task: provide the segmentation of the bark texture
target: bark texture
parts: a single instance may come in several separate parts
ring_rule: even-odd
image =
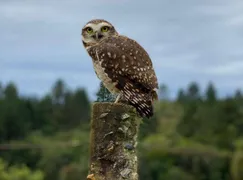
[[[92,180],[138,180],[137,167],[137,157],[136,153],[137,139],[139,127],[141,120],[137,115],[136,111],[132,106],[119,103],[94,103],[92,109],[91,127],[91,131],[90,138],[91,136],[90,149],[90,170],[87,179]]]

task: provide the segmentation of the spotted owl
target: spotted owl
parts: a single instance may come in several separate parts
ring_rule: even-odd
[[[95,72],[98,77],[103,83],[106,88],[113,94],[117,95],[115,102],[116,104],[122,97],[131,105],[135,107],[140,116],[149,118],[153,116],[153,102],[158,99],[157,91],[158,89],[158,84],[157,79],[152,62],[148,54],[143,47],[139,45],[136,41],[125,36],[119,34],[111,23],[102,19],[95,19],[88,22],[82,29],[82,42],[89,55],[92,59]]]

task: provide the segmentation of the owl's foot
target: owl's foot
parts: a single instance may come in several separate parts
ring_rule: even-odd
[[[118,103],[129,104],[128,100],[125,99],[123,95],[122,97],[122,94],[120,94],[116,97],[116,101],[115,99],[114,103]]]
[[[118,95],[114,103],[118,103],[119,100],[121,96],[121,94],[118,94]]]

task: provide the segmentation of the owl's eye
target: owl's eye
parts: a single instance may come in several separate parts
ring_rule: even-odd
[[[89,27],[87,28],[86,29],[86,30],[89,34],[93,32],[93,29]]]
[[[107,32],[109,29],[109,27],[107,26],[103,26],[101,29],[102,32]]]

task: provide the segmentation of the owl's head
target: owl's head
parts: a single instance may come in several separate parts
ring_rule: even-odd
[[[113,25],[107,21],[106,21],[102,19],[96,19],[89,21],[82,29],[82,40],[84,44],[84,46],[90,45],[94,45],[99,42],[108,37],[113,36],[118,34]]]

